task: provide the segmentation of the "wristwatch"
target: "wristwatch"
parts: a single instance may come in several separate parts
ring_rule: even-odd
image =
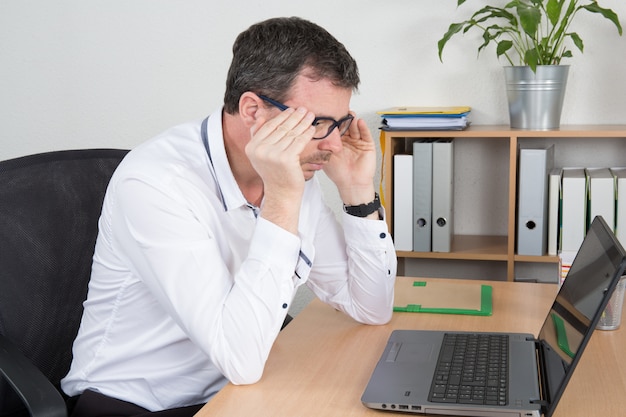
[[[343,208],[345,212],[351,215],[358,217],[366,217],[371,214],[377,211],[381,208],[381,205],[378,193],[375,193],[374,200],[366,204],[354,205],[346,205],[344,204]]]

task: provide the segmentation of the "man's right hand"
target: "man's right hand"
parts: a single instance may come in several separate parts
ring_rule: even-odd
[[[245,151],[252,165],[264,182],[264,201],[261,216],[296,234],[300,207],[305,181],[300,162],[300,156],[306,146],[311,140],[315,131],[312,125],[315,115],[304,108],[291,109],[291,108],[277,114],[274,118],[267,120],[260,116],[251,128],[251,140],[246,146]]]

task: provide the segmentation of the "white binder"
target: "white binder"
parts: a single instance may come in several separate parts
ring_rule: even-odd
[[[432,153],[433,145],[431,140],[413,142],[413,251],[431,252],[432,214]]]
[[[547,252],[548,232],[548,184],[549,174],[553,167],[554,155],[554,146],[543,149],[520,149],[519,158],[519,179],[517,235],[517,253],[521,255],[532,255],[541,256]]]
[[[560,215],[561,193],[562,168],[553,168],[549,175],[549,186],[548,209],[548,255],[557,255],[559,248],[560,226]]]
[[[393,234],[395,250],[413,251],[413,157],[409,154],[394,154],[393,169],[394,174],[393,179],[394,188],[393,203],[394,216],[393,217]]]
[[[562,215],[561,248],[561,252],[574,251],[578,251],[586,233],[586,177],[584,168],[564,168],[562,180]]]
[[[454,178],[453,161],[453,141],[442,139],[433,143],[432,192],[432,252],[450,252],[451,250],[453,231],[453,182]]]
[[[615,180],[609,168],[587,168],[586,173],[588,180],[588,189],[587,193],[589,214],[588,221],[591,222],[597,215],[601,215],[610,228],[615,229]]]
[[[615,178],[616,194],[616,228],[615,233],[620,242],[624,246],[626,246],[626,168],[611,168],[611,171]]]

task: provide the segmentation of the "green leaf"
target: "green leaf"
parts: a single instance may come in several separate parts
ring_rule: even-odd
[[[442,62],[442,53],[443,49],[452,36],[460,31],[464,27],[465,22],[461,22],[459,23],[454,23],[450,25],[448,31],[444,35],[438,42],[438,53],[440,61]]]
[[[546,7],[546,14],[550,22],[555,27],[558,21],[561,15],[562,8],[565,0],[548,0]]]
[[[483,43],[479,46],[478,50],[478,54],[479,53],[489,44],[492,39],[492,37],[488,31],[484,31],[482,37],[483,39]]]
[[[517,19],[514,14],[511,13],[504,9],[488,6],[486,6],[473,14],[471,19],[476,21],[474,23],[481,23],[488,20],[501,18],[507,20],[509,25],[517,25]]]
[[[571,38],[576,47],[582,52],[583,52],[584,47],[582,39],[581,39],[577,33],[568,33],[567,35]]]
[[[614,23],[618,30],[619,35],[622,36],[622,27],[619,21],[617,14],[613,10],[600,7],[596,1],[592,1],[590,4],[582,6],[581,7],[591,12],[600,13],[604,17],[608,19]]]
[[[497,54],[498,58],[499,57],[504,54],[510,49],[511,49],[513,45],[512,41],[508,40],[505,40],[498,42],[496,50]]]
[[[538,9],[526,4],[520,3],[517,8],[517,12],[519,17],[520,24],[526,34],[527,33],[531,38],[535,39],[536,37],[537,30],[541,21],[541,11]]]
[[[534,47],[533,49],[527,50],[524,56],[524,62],[528,65],[529,65],[532,71],[536,73],[536,68],[539,63],[539,55],[536,49]]]

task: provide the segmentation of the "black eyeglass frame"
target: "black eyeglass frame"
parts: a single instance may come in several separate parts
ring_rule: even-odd
[[[335,128],[339,128],[342,124],[348,122],[342,132],[340,129],[340,136],[343,136],[348,130],[354,118],[355,117],[350,114],[343,118],[338,121],[330,117],[317,117],[313,120],[312,125],[315,126],[321,121],[329,121],[332,123],[329,128],[325,135],[321,137],[313,137],[312,139],[316,140],[320,140],[324,139],[330,135]],[[258,97],[272,105],[283,111],[289,108],[289,106],[263,95],[258,94]]]

